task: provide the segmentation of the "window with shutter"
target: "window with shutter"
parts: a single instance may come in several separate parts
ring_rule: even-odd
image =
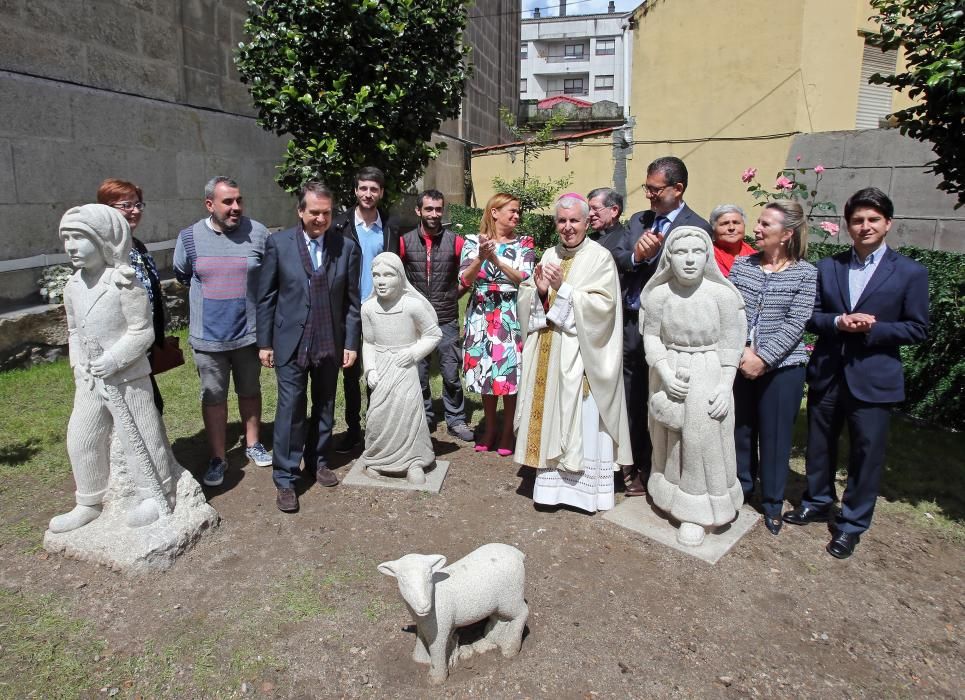
[[[891,113],[893,90],[889,85],[873,85],[868,82],[869,78],[876,73],[891,74],[895,73],[897,62],[897,50],[883,51],[866,43],[864,47],[858,94],[858,103],[855,126],[856,129],[875,128],[879,127],[879,120]]]

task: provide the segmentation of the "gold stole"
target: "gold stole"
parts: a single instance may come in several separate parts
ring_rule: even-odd
[[[539,466],[539,460],[546,388],[546,383],[552,343],[552,330],[548,325],[538,332],[537,369],[534,382],[532,406],[527,435],[527,449],[525,457],[525,463],[535,467]],[[564,282],[576,256],[561,261]],[[551,290],[548,300],[547,308],[552,306],[557,295],[556,290]]]

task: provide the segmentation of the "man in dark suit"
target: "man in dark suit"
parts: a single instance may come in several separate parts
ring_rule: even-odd
[[[819,336],[808,365],[808,441],[806,459],[807,487],[800,506],[784,514],[783,521],[798,525],[829,520],[836,495],[837,443],[843,425],[847,423],[850,441],[847,483],[827,551],[839,560],[851,556],[861,536],[871,524],[885,457],[891,405],[904,400],[904,382],[899,346],[924,341],[928,328],[928,276],[925,267],[887,247],[885,238],[892,225],[893,203],[877,188],[865,188],[857,192],[846,202],[844,214],[853,245],[851,250],[820,260],[814,313],[806,328]]]
[[[638,309],[628,307],[624,295],[623,308],[623,375],[625,395],[627,403],[633,465],[622,465],[626,496],[640,496],[646,493],[640,472],[642,467],[644,475],[649,469],[651,448],[646,418],[646,404],[639,398],[647,395],[648,377],[638,325]],[[624,204],[623,196],[610,187],[593,189],[588,195],[590,232],[587,236],[610,251],[618,269],[622,295],[626,293],[632,267],[630,253],[633,247],[629,232],[620,221]]]
[[[631,483],[638,484],[642,494],[649,477],[651,450],[647,421],[648,373],[636,319],[640,306],[640,294],[644,286],[654,273],[659,260],[664,238],[670,231],[681,226],[696,226],[712,234],[710,224],[688,207],[683,198],[688,184],[688,171],[682,160],[671,155],[654,160],[648,165],[644,187],[646,196],[650,202],[650,209],[633,214],[628,221],[628,246],[630,251],[618,265],[621,272],[621,283],[624,287],[624,317],[631,316],[638,333],[635,354],[640,367],[634,374],[635,384],[631,387],[625,387],[627,393],[628,411],[631,417],[631,439],[637,444],[634,448],[634,466]],[[634,423],[641,427],[635,430]]]
[[[695,226],[703,229],[712,235],[712,230],[708,222],[688,207],[683,198],[688,184],[688,171],[682,160],[672,156],[657,158],[648,166],[644,192],[650,203],[650,209],[636,213],[629,218],[628,225],[631,239],[634,243],[632,263],[642,281],[640,290],[656,269],[664,237],[672,230],[681,226]]]
[[[357,203],[355,207],[338,215],[332,223],[332,231],[352,240],[361,253],[360,276],[360,295],[363,302],[372,292],[372,262],[377,255],[383,252],[399,253],[399,231],[379,205],[384,194],[385,176],[380,169],[368,166],[360,169],[355,175],[355,194]],[[361,390],[362,362],[357,362],[343,370],[343,379],[347,430],[337,442],[335,448],[337,452],[348,453],[361,444]]]
[[[257,342],[262,365],[275,368],[278,390],[273,443],[273,478],[278,491],[276,505],[284,512],[297,512],[298,498],[295,489],[300,476],[299,464],[304,456],[305,467],[314,471],[317,483],[324,486],[337,486],[338,480],[328,466],[326,454],[332,431],[338,369],[355,365],[360,343],[359,249],[349,237],[328,233],[332,219],[333,195],[327,187],[315,182],[304,185],[298,206],[299,225],[268,237],[259,283],[257,310]],[[307,390],[311,379],[312,410],[306,424]]]

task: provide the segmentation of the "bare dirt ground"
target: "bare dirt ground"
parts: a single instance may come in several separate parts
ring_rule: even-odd
[[[508,459],[457,446],[441,428],[436,432],[438,455],[453,463],[440,496],[348,487],[324,489],[309,483],[296,516],[277,512],[269,470],[247,465],[236,447],[224,486],[207,491],[224,522],[165,575],[131,578],[88,564],[10,546],[0,547],[0,589],[7,603],[0,627],[20,624],[19,640],[0,648],[0,697],[88,697],[463,698],[962,697],[965,679],[962,643],[964,546],[913,524],[904,515],[881,511],[852,559],[838,562],[825,553],[825,526],[789,527],[773,538],[760,523],[714,567],[594,517],[569,510],[538,512],[530,501],[531,481]],[[441,553],[453,561],[483,543],[499,541],[515,545],[526,554],[529,625],[520,656],[506,661],[495,651],[457,667],[442,688],[428,685],[426,669],[410,660],[415,637],[394,581],[377,573],[376,564],[410,552]],[[26,675],[25,662],[57,668],[57,679]],[[73,484],[67,478],[55,499],[68,505]],[[184,443],[174,447],[185,465],[202,461],[186,456]],[[342,476],[348,471],[348,456],[334,463]],[[32,515],[41,527],[51,512]]]

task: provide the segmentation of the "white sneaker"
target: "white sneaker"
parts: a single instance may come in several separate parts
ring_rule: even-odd
[[[261,442],[256,442],[255,444],[246,448],[246,454],[249,460],[259,467],[267,467],[272,466],[273,462],[271,454],[267,451]]]

